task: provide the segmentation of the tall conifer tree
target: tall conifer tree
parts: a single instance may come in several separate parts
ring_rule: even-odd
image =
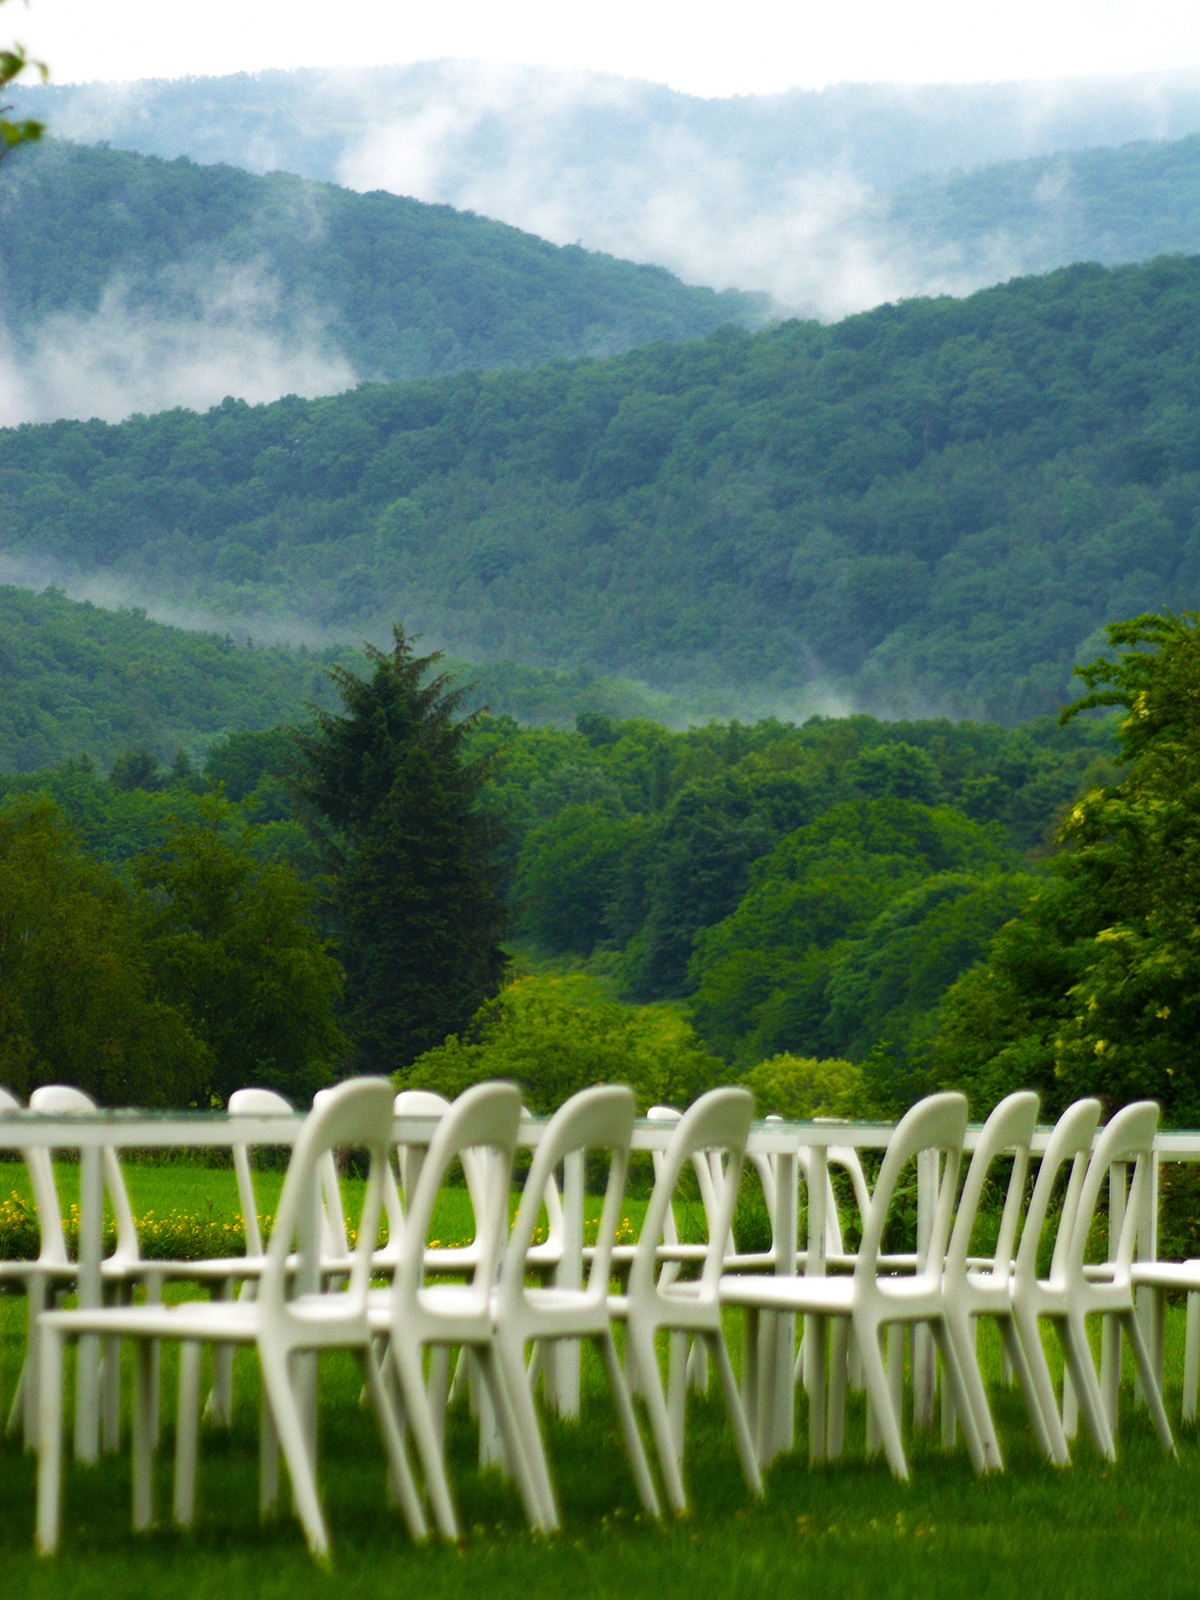
[[[343,714],[318,712],[314,730],[299,739],[306,767],[298,783],[321,854],[334,879],[333,908],[345,972],[345,1020],[360,1071],[393,1072],[465,1026],[482,1002],[500,991],[508,960],[501,943],[508,919],[497,888],[496,827],[480,801],[487,766],[465,758],[464,743],[472,718],[459,716],[465,691],[451,689],[446,674],[432,673],[440,655],[416,656],[401,627],[395,627],[392,652],[368,649],[371,671],[365,679],[339,668],[332,671]]]

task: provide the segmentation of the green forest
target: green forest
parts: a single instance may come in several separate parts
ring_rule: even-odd
[[[946,720],[887,723],[867,716],[709,723],[676,733],[644,715],[633,719],[586,708],[587,686],[578,684],[573,728],[522,726],[511,714],[471,711],[463,686],[446,679],[466,771],[476,774],[482,832],[510,943],[553,970],[588,972],[614,1002],[580,1006],[544,995],[531,1010],[516,997],[486,1005],[473,1035],[465,999],[456,1018],[431,1023],[407,1057],[450,1088],[464,1069],[462,1050],[543,1051],[547,1038],[585,1063],[629,1044],[646,1056],[647,1084],[693,1087],[780,1057],[818,1057],[872,1066],[876,1094],[902,1093],[926,1060],[944,991],[984,955],[994,933],[1023,907],[1042,877],[1057,823],[1080,793],[1111,777],[1116,750],[1110,723],[1088,719],[1064,728],[1049,720],[1015,729]],[[84,757],[0,778],[0,911],[11,926],[31,857],[62,886],[66,916],[89,882],[114,920],[115,949],[162,925],[165,883],[179,884],[194,923],[182,955],[168,939],[160,972],[140,961],[138,1006],[156,1004],[172,959],[230,961],[251,911],[261,920],[286,903],[290,950],[322,978],[323,1059],[304,1058],[299,1083],[338,1069],[348,1047],[331,1017],[336,992],[318,949],[351,959],[337,926],[340,845],[331,857],[311,830],[303,754],[331,712],[296,710],[301,739],[287,725],[230,732],[210,742],[202,759],[168,762],[142,743],[120,750],[107,769]],[[167,675],[172,631],[127,614],[113,642],[158,628],[159,655],[145,646],[132,678]],[[351,660],[351,672],[308,655],[306,674],[324,681],[310,698],[327,709],[372,659]],[[192,1018],[180,1084],[212,1071],[212,1036]],[[627,1006],[668,1003],[677,1021],[663,1026]],[[466,1042],[430,1061],[419,1055],[453,1031]],[[262,1066],[284,1087],[296,1085],[278,1062]],[[354,778],[338,778],[336,795],[356,795]],[[422,813],[433,827],[441,808],[431,800]]]
[[[250,407],[231,399],[203,416],[177,410],[116,425],[65,422],[0,431],[0,546],[75,574],[103,572],[220,615],[305,618],[345,638],[381,637],[394,615],[461,656],[632,677],[664,692],[735,696],[745,715],[850,701],[884,715],[942,713],[1013,724],[1058,708],[1075,662],[1097,652],[1106,620],[1193,602],[1200,579],[1200,377],[1193,335],[1200,309],[1200,259],[1165,258],[1137,267],[1080,266],[971,295],[881,307],[830,327],[793,321],[755,335],[731,327],[689,344],[656,343],[616,358],[360,389],[334,398]]]
[[[260,177],[225,164],[209,166],[48,140],[18,152],[0,171],[0,317],[18,354],[51,315],[96,313],[108,288],[119,285],[124,315],[184,320],[202,317],[214,284],[241,270],[269,289],[271,328],[283,337],[317,323],[327,352],[342,356],[359,378],[392,381],[452,373],[475,367],[530,366],[553,358],[608,355],[651,340],[696,338],[727,322],[760,323],[767,309],[766,297],[690,287],[656,266],[639,266],[574,246],[564,248],[479,216],[384,193],[363,194],[278,173]]]
[[[877,246],[905,257],[912,265],[938,263],[976,281],[1051,270],[1069,262],[1097,262],[1107,265],[1145,261],[1164,253],[1195,253],[1200,247],[1200,136],[1174,140],[1144,140],[1111,148],[1071,149],[1053,156],[1001,163],[974,171],[923,177],[876,198],[868,234]]]
[[[156,622],[137,607],[117,611],[71,599],[53,588],[40,594],[0,585],[0,774],[32,771],[87,756],[105,768],[129,748],[141,748],[168,764],[182,752],[189,764],[202,764],[205,751],[222,735],[304,720],[308,706],[325,707],[332,703],[328,667],[361,660],[361,652],[350,647],[290,648]],[[453,681],[466,691],[466,704],[534,723],[571,727],[579,710],[681,724],[707,709],[628,681],[528,667],[504,660],[479,666],[453,660],[445,665]],[[718,701],[708,714],[724,714],[726,706]]]

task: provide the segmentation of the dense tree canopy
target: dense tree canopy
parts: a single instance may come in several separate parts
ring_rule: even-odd
[[[211,798],[198,824],[169,826],[155,849],[137,861],[138,882],[147,895],[142,920],[146,956],[156,994],[175,1007],[204,1048],[203,1072],[193,1090],[200,1104],[223,1105],[232,1091],[252,1084],[275,1088],[305,1105],[315,1090],[340,1075],[347,1045],[336,1020],[342,969],[317,938],[310,921],[310,894],[286,864],[258,861],[247,851],[244,831],[228,829],[228,808]]]
[[[1124,774],[1120,780],[1090,790],[1069,810],[1060,833],[1061,848],[1022,914],[999,930],[985,964],[968,972],[949,993],[943,1010],[939,1052],[940,1070],[991,1095],[1019,1082],[1039,1086],[1051,1107],[1080,1093],[1102,1093],[1114,1103],[1152,1094],[1175,1122],[1200,1123],[1200,650],[1200,615],[1142,616],[1107,630],[1115,658],[1105,657],[1080,670],[1089,692],[1063,715],[1102,706],[1123,707],[1120,735]]]
[[[246,851],[244,833],[216,798],[193,820],[161,817],[151,849],[132,858],[133,874],[120,874],[80,849],[50,800],[22,798],[0,808],[0,1080],[23,1094],[43,1082],[73,1082],[108,1104],[221,1105],[233,1089],[258,1082],[304,1100],[338,1073],[346,1044],[335,1020],[341,972],[310,926],[307,890],[285,865],[257,860]]]
[[[169,323],[218,319],[222,294],[240,314],[286,340],[312,343],[359,378],[392,381],[449,373],[473,367],[528,366],[555,358],[607,355],[653,339],[695,338],[729,321],[762,321],[766,297],[687,286],[665,271],[573,246],[563,247],[477,215],[376,190],[369,195],[276,172],[260,177],[233,166],[167,161],[122,151],[49,141],[6,167],[0,181],[0,316],[8,323],[18,357],[50,316],[112,314]]]
[[[1200,572],[1200,364],[1193,333],[1200,306],[1200,259],[1167,258],[1113,271],[1085,265],[955,299],[889,305],[831,326],[791,321],[755,336],[730,327],[694,344],[655,344],[609,360],[458,377],[255,407],[229,401],[203,416],[176,411],[119,424],[65,423],[0,431],[0,525],[7,548],[85,573],[112,570],[243,617],[285,610],[356,637],[396,616],[465,652],[572,670],[621,671],[672,691],[717,688],[765,711],[845,692],[889,715],[932,706],[1011,723],[1058,708],[1074,662],[1095,652],[1107,619],[1193,603]]]

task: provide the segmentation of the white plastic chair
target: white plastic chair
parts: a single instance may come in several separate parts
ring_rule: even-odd
[[[626,1293],[608,1296],[609,1315],[626,1323],[627,1346],[647,1408],[668,1499],[675,1511],[686,1511],[687,1502],[682,1477],[686,1376],[683,1348],[688,1336],[702,1340],[716,1364],[743,1474],[752,1493],[762,1494],[761,1475],[723,1333],[718,1285],[730,1231],[753,1108],[753,1097],[741,1088],[722,1088],[703,1094],[680,1119],[663,1154],[630,1269]],[[683,1281],[677,1277],[678,1263],[659,1252],[671,1218],[671,1205],[682,1171],[698,1154],[704,1159],[712,1151],[724,1157],[719,1182],[701,1183],[701,1196],[705,1198],[708,1238],[699,1278]],[[655,1352],[655,1337],[660,1329],[672,1333],[670,1401],[664,1392]],[[714,1170],[705,1159],[705,1167],[715,1180]]]
[[[963,1188],[945,1260],[943,1288],[946,1320],[955,1345],[965,1387],[971,1399],[985,1460],[990,1468],[1003,1469],[1003,1459],[977,1355],[974,1324],[985,1315],[997,1322],[1009,1361],[1018,1378],[1031,1423],[1041,1448],[1053,1460],[1054,1454],[1013,1311],[1011,1289],[1016,1238],[1039,1103],[1037,1094],[1026,1091],[1009,1095],[995,1107],[982,1127]],[[985,1183],[997,1160],[1008,1153],[1013,1159],[996,1245],[992,1257],[984,1261],[969,1256],[970,1241]],[[952,1440],[954,1411],[952,1405],[945,1405],[947,1444]]]
[[[1117,1113],[1101,1131],[1085,1166],[1084,1157],[1099,1109],[1096,1101],[1083,1101],[1070,1108],[1055,1128],[1047,1154],[1060,1162],[1073,1154],[1074,1166],[1063,1205],[1049,1276],[1043,1279],[1036,1272],[1037,1237],[1044,1222],[1049,1195],[1039,1174],[1015,1267],[1012,1290],[1014,1311],[1056,1460],[1066,1463],[1067,1446],[1039,1333],[1040,1318],[1050,1318],[1059,1339],[1075,1394],[1097,1451],[1115,1460],[1116,1384],[1107,1398],[1103,1395],[1087,1337],[1086,1318],[1092,1314],[1113,1318],[1130,1339],[1145,1400],[1164,1450],[1175,1452],[1160,1390],[1133,1305],[1132,1260],[1151,1168],[1159,1110],[1154,1102],[1136,1102]],[[1135,1162],[1131,1192],[1113,1258],[1100,1269],[1084,1268],[1087,1239],[1101,1189],[1114,1162]]]
[[[902,1442],[898,1409],[880,1352],[880,1329],[892,1323],[928,1323],[941,1355],[974,1470],[983,1471],[983,1451],[946,1321],[942,1290],[943,1262],[955,1198],[967,1110],[966,1098],[955,1093],[930,1096],[909,1110],[892,1135],[873,1192],[852,1274],[844,1277],[725,1276],[720,1281],[722,1302],[760,1310],[800,1312],[812,1318],[811,1333],[823,1353],[826,1319],[834,1318],[827,1428],[831,1455],[838,1453],[841,1444],[847,1345],[853,1329],[861,1363],[864,1385],[894,1476],[907,1480],[908,1466]],[[881,1246],[895,1187],[905,1167],[926,1150],[941,1156],[943,1167],[927,1253],[911,1272],[890,1271]],[[757,1341],[748,1339],[751,1358]]]
[[[103,1181],[114,1215],[117,1236],[114,1251],[101,1262],[102,1282],[107,1300],[130,1298],[137,1287],[144,1288],[148,1303],[161,1302],[166,1282],[194,1283],[206,1287],[214,1298],[230,1298],[239,1280],[255,1277],[262,1270],[263,1258],[256,1217],[246,1219],[248,1256],[195,1261],[142,1258],[135,1218],[116,1149],[106,1145],[101,1152]],[[119,1341],[104,1346],[102,1392],[102,1449],[115,1451],[120,1443]],[[37,1088],[30,1097],[29,1110],[42,1114],[82,1116],[95,1115],[100,1109],[90,1095],[72,1086],[48,1085]],[[229,1385],[224,1368],[213,1408],[217,1418],[227,1417]],[[251,1092],[272,1097],[275,1110],[292,1110],[288,1102],[266,1090]],[[158,1427],[157,1381],[155,1377],[151,1414],[155,1435]],[[45,1163],[53,1183],[53,1173],[48,1150]],[[151,1362],[157,1372],[157,1352]]]
[[[23,1427],[25,1449],[32,1450],[36,1444],[38,1363],[37,1356],[37,1318],[41,1311],[56,1303],[59,1297],[75,1287],[78,1267],[68,1257],[50,1151],[31,1146],[21,1151],[29,1176],[38,1222],[40,1251],[35,1261],[0,1261],[0,1290],[20,1289],[27,1301],[27,1332],[26,1353],[7,1420],[7,1432],[11,1435]],[[20,1101],[8,1091],[0,1087],[0,1116],[22,1110]]]
[[[466,1090],[443,1114],[429,1146],[408,1205],[404,1241],[390,1291],[372,1291],[367,1308],[373,1333],[388,1336],[387,1366],[399,1384],[401,1402],[418,1451],[439,1531],[448,1539],[458,1539],[459,1527],[443,1456],[440,1427],[425,1386],[422,1358],[425,1347],[461,1346],[472,1351],[492,1405],[509,1464],[531,1525],[548,1526],[497,1357],[491,1297],[508,1220],[508,1195],[521,1106],[519,1089],[508,1083],[484,1083]],[[482,1184],[476,1210],[476,1261],[467,1282],[425,1283],[429,1267],[428,1233],[437,1197],[451,1164],[471,1152]]]
[[[388,1457],[391,1483],[397,1488],[413,1538],[425,1537],[426,1527],[395,1415],[370,1355],[370,1334],[366,1314],[371,1255],[382,1204],[382,1164],[388,1160],[393,1089],[388,1080],[367,1078],[342,1083],[307,1117],[292,1155],[257,1292],[253,1299],[154,1304],[45,1312],[40,1319],[43,1371],[40,1398],[37,1540],[43,1554],[57,1550],[60,1525],[64,1344],[87,1334],[134,1341],[136,1354],[133,1428],[133,1526],[141,1530],[152,1524],[152,1351],[162,1339],[180,1340],[180,1395],[176,1438],[175,1521],[185,1527],[193,1521],[201,1346],[225,1342],[256,1347],[262,1369],[264,1466],[272,1465],[276,1439],[288,1464],[295,1506],[312,1553],[322,1559],[328,1552],[328,1532],[316,1491],[314,1451],[290,1370],[299,1353],[346,1347],[358,1354]],[[343,1288],[302,1289],[321,1280],[317,1188],[323,1157],[341,1145],[366,1147],[370,1162],[352,1270]],[[288,1297],[293,1279],[303,1291]]]
[[[527,1345],[567,1339],[593,1339],[603,1359],[619,1422],[644,1510],[657,1517],[659,1507],[615,1343],[608,1306],[611,1255],[623,1199],[635,1107],[633,1092],[617,1085],[585,1089],[568,1100],[552,1118],[537,1147],[505,1255],[493,1306],[497,1351],[539,1493],[546,1524],[557,1528],[559,1518],[525,1361]],[[532,1237],[557,1166],[567,1155],[590,1150],[609,1154],[610,1164],[603,1210],[585,1286],[578,1289],[527,1285],[528,1265]]]

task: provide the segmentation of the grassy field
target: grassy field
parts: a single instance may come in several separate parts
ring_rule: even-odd
[[[976,1482],[962,1450],[944,1456],[933,1437],[914,1440],[912,1483],[894,1484],[881,1459],[864,1458],[862,1404],[852,1407],[847,1456],[837,1465],[809,1470],[803,1449],[775,1462],[762,1503],[746,1496],[719,1407],[696,1397],[689,1416],[688,1469],[693,1515],[661,1527],[641,1518],[597,1368],[587,1360],[582,1423],[548,1422],[550,1449],[564,1513],[564,1532],[549,1541],[526,1532],[513,1490],[496,1472],[477,1469],[470,1419],[460,1410],[451,1427],[452,1473],[467,1534],[461,1546],[412,1546],[399,1517],[384,1506],[382,1457],[369,1418],[357,1405],[358,1381],[350,1361],[333,1356],[322,1369],[320,1475],[334,1542],[334,1572],[315,1568],[290,1517],[262,1527],[257,1521],[257,1390],[252,1357],[239,1356],[234,1428],[203,1434],[200,1518],[195,1533],[130,1534],[128,1455],[89,1468],[68,1467],[63,1552],[50,1563],[33,1556],[33,1463],[11,1440],[0,1449],[0,1595],[46,1600],[123,1595],[354,1600],[414,1592],[424,1599],[643,1596],[661,1600],[730,1594],[746,1600],[791,1595],[870,1597],[948,1596],[1081,1597],[1195,1594],[1200,1570],[1200,1441],[1194,1428],[1180,1432],[1178,1462],[1164,1458],[1141,1411],[1124,1394],[1119,1463],[1102,1463],[1081,1437],[1071,1469],[1055,1472],[1037,1455],[1015,1392],[993,1390],[1009,1471]],[[23,1350],[24,1303],[0,1300],[0,1398],[7,1405]],[[130,1168],[135,1205],[169,1194],[180,1204],[181,1169]],[[234,1204],[231,1173],[189,1168],[188,1192],[215,1206]],[[1177,1417],[1183,1314],[1173,1310],[1168,1327],[1168,1408]],[[159,1515],[169,1509],[172,1352],[165,1362],[167,1429],[159,1459]],[[803,1398],[797,1403],[798,1440],[806,1438]],[[985,1337],[985,1360],[994,1368],[995,1350]]]

